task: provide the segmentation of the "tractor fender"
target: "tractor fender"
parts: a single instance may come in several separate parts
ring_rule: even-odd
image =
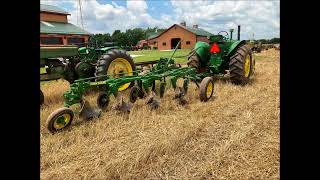
[[[228,51],[227,56],[231,56],[239,46],[244,44],[247,42],[244,40],[240,41],[236,41],[232,42],[232,43]]]
[[[204,62],[209,61],[210,57],[210,45],[208,43],[200,41],[198,41],[195,45],[194,49],[196,52],[201,61],[201,62],[206,63]]]
[[[78,48],[78,53],[81,55],[85,55],[90,53],[90,48],[85,47],[82,47]]]

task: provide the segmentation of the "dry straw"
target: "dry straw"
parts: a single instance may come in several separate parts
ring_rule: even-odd
[[[205,103],[199,101],[198,92],[195,85],[191,86],[187,95],[188,105],[184,107],[177,105],[176,101],[172,100],[174,94],[173,90],[169,90],[161,101],[161,107],[157,110],[151,112],[143,100],[139,100],[134,104],[128,119],[112,111],[104,112],[101,118],[88,121],[75,119],[70,130],[52,135],[46,130],[45,121],[50,113],[63,105],[62,93],[68,89],[68,83],[62,80],[41,85],[46,98],[45,104],[41,109],[41,179],[220,179],[279,179],[279,161],[280,157],[279,140],[279,115],[280,111],[279,92],[279,51],[269,50],[256,55],[256,76],[252,83],[244,87],[236,86],[227,82],[217,81],[215,88],[215,98]],[[94,105],[97,95],[93,93],[86,98]]]

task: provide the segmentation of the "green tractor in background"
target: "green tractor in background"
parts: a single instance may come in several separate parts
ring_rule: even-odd
[[[225,75],[229,73],[231,81],[235,84],[240,85],[244,85],[248,83],[254,73],[255,67],[255,61],[252,55],[251,47],[250,49],[245,40],[240,40],[240,28],[238,25],[238,40],[232,40],[232,29],[230,32],[230,37],[228,32],[222,31],[215,35],[208,37],[210,43],[198,41],[195,45],[188,58],[187,66],[193,67],[197,69],[198,73],[203,73],[203,76],[218,75]]]
[[[86,78],[104,75],[113,75],[114,78],[128,75],[132,75],[136,68],[132,58],[126,51],[112,47],[97,48],[91,47],[83,47],[79,48],[76,46],[44,46],[40,47],[40,80],[43,81],[56,80],[62,78],[66,80],[71,84],[76,80]],[[129,88],[131,84],[127,83],[120,87],[119,91]],[[44,101],[44,96],[42,91],[40,89],[40,106]]]
[[[249,45],[250,49],[251,47],[252,52],[260,53],[262,51],[263,45],[262,47],[262,42],[261,41],[257,41],[251,40],[248,45]]]

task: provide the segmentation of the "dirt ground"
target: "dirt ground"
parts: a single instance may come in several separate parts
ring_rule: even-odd
[[[252,82],[244,87],[234,85],[227,81],[216,81],[214,98],[205,103],[200,102],[197,87],[191,83],[187,96],[188,103],[186,107],[179,106],[173,99],[173,90],[169,89],[161,101],[160,109],[151,112],[143,99],[136,101],[129,116],[120,115],[109,109],[98,119],[86,121],[76,118],[69,130],[52,135],[46,129],[46,118],[56,109],[63,106],[62,93],[68,89],[68,82],[61,80],[42,84],[41,88],[45,96],[45,104],[41,109],[41,127],[40,131],[41,139],[41,179],[220,179],[279,179],[280,149],[280,123],[279,119],[280,109],[280,91],[279,87],[280,65],[279,51],[271,49],[255,55],[256,61],[256,73]],[[94,105],[97,96],[94,92],[86,98]],[[123,92],[126,99],[128,92]]]

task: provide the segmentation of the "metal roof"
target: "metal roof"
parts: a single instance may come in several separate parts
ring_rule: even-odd
[[[57,34],[74,34],[85,35],[89,35],[92,34],[70,23],[51,22],[42,21],[40,21],[40,33]]]
[[[152,39],[156,37],[162,33],[156,32],[151,32],[147,34],[147,39],[149,39],[147,40]]]
[[[61,8],[60,8],[56,6],[50,5],[40,4],[40,11],[49,12],[64,14],[69,14],[69,13]]]
[[[203,29],[199,28],[195,28],[187,26],[187,27],[179,25],[179,26],[188,30],[192,32],[198,36],[209,36],[213,35],[213,34]]]
[[[203,29],[199,28],[195,28],[187,26],[187,27],[177,24],[173,24],[173,25],[164,31],[160,33],[150,35],[147,39],[149,40],[152,39],[156,38],[160,36],[167,31],[176,25],[187,30],[192,33],[193,33],[198,36],[209,36],[213,35],[213,34]]]

